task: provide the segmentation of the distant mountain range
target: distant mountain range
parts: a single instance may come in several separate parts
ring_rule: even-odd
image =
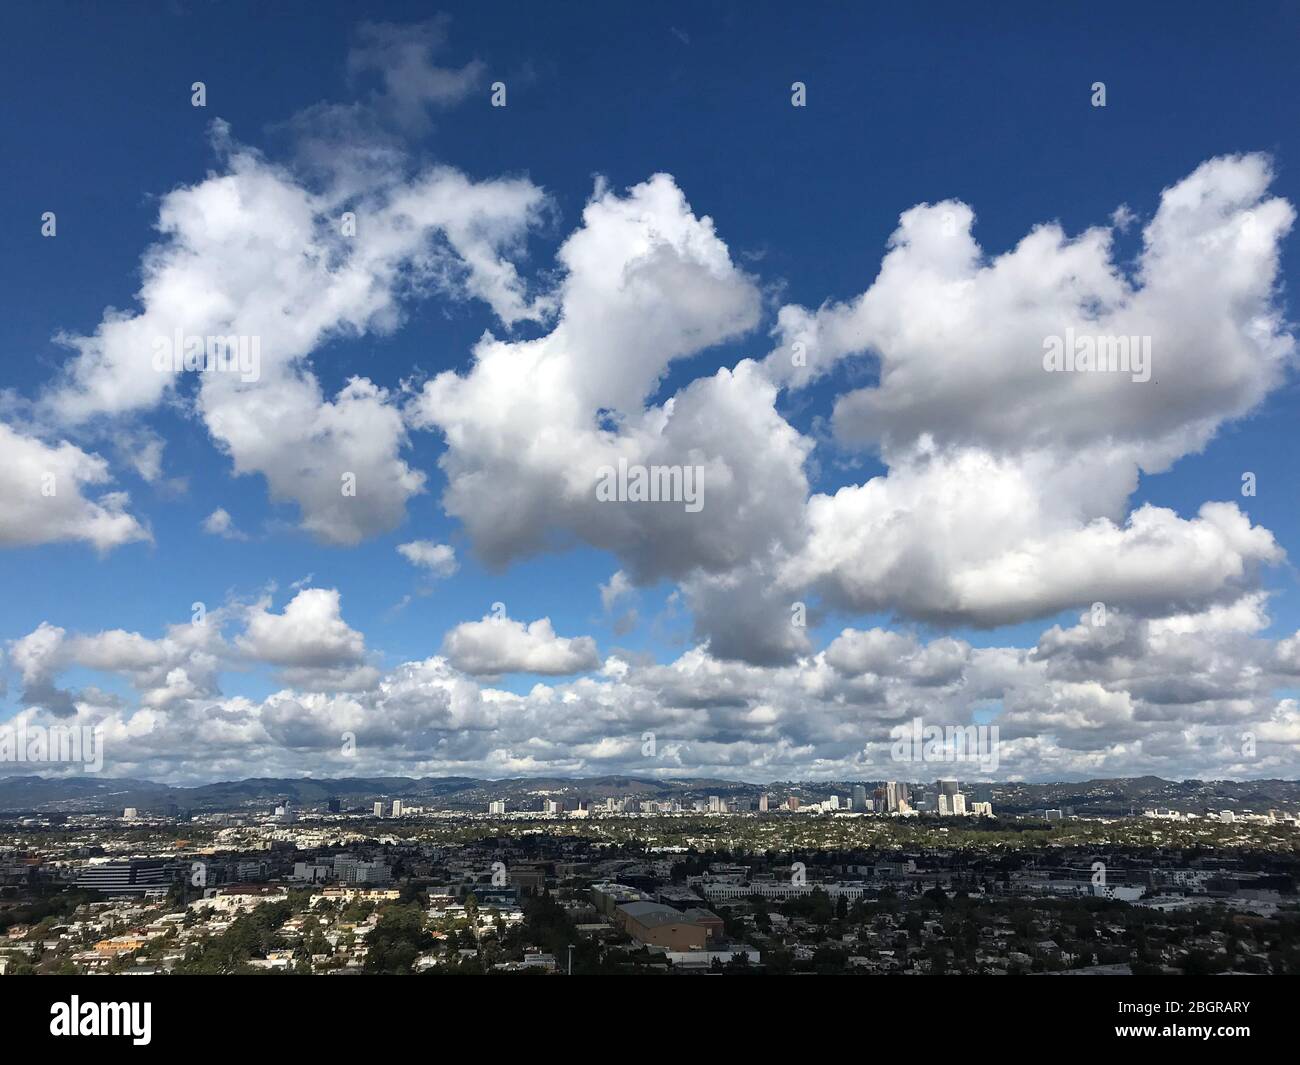
[[[367,809],[375,801],[396,799],[439,810],[485,811],[489,800],[505,799],[509,810],[538,809],[544,796],[593,801],[612,796],[692,800],[710,795],[754,799],[764,791],[780,800],[793,793],[806,803],[849,794],[856,783],[873,788],[877,781],[784,782],[762,785],[716,779],[659,779],[619,776],[584,778],[518,778],[495,781],[463,777],[283,778],[254,778],[178,788],[145,780],[87,775],[62,778],[31,776],[0,777],[0,812],[9,814],[63,812],[120,813],[125,806],[159,814],[171,808],[200,812],[260,809],[287,800],[300,808],[324,807],[329,798],[337,798],[344,809]],[[1236,781],[1173,781],[1149,776],[1076,782],[964,784],[969,801],[991,801],[997,813],[1024,814],[1050,809],[1071,808],[1076,814],[1122,814],[1156,807],[1184,812],[1230,809],[1242,812],[1300,811],[1300,781],[1270,780]]]

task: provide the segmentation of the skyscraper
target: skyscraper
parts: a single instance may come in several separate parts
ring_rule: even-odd
[[[885,794],[885,810],[892,813],[897,812],[907,803],[908,797],[907,785],[894,781],[885,782],[884,790]]]
[[[957,780],[938,780],[937,785],[938,794],[937,802],[939,816],[964,816],[967,811],[965,795],[961,791]]]

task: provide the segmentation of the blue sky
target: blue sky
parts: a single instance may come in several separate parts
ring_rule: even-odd
[[[1116,4],[1000,5],[973,16],[968,4],[917,4],[901,9],[665,4],[648,14],[601,5],[442,5],[447,17],[425,59],[431,68],[475,72],[408,124],[385,117],[381,68],[348,69],[364,20],[429,25],[427,4],[173,5],[166,10],[11,4],[0,44],[7,107],[0,122],[3,275],[8,289],[0,418],[49,447],[63,440],[105,460],[111,478],[87,493],[127,492],[126,510],[149,535],[98,549],[83,538],[10,536],[0,555],[0,641],[10,643],[6,715],[27,710],[32,694],[12,646],[44,622],[85,636],[119,629],[157,640],[167,625],[188,622],[192,603],[249,605],[268,593],[275,614],[304,586],[338,590],[344,623],[365,638],[365,660],[380,673],[441,653],[448,632],[504,603],[512,620],[548,619],[560,637],[593,639],[600,657],[668,667],[712,634],[667,562],[644,562],[634,625],[602,604],[600,585],[641,558],[559,519],[545,552],[515,545],[508,563],[488,567],[462,514],[444,507],[448,424],[410,429],[400,459],[427,478],[396,523],[344,546],[304,531],[298,502],[272,502],[263,473],[237,475],[186,386],[136,411],[62,420],[47,407],[74,359],[58,335],[93,336],[108,307],[139,314],[138,293],[166,195],[227,173],[231,157],[213,146],[213,122],[226,122],[233,143],[317,193],[321,179],[298,168],[305,116],[319,104],[358,105],[401,149],[400,180],[444,164],[474,182],[526,181],[545,201],[506,251],[533,296],[563,283],[557,253],[580,225],[598,180],[616,196],[657,174],[669,174],[697,219],[706,215],[759,303],[745,324],[672,361],[642,400],[648,409],[744,359],[762,360],[780,346],[779,309],[851,301],[871,287],[905,210],[957,200],[974,210],[973,236],[988,258],[1008,252],[1037,225],[1055,222],[1073,238],[1127,204],[1137,222],[1114,230],[1114,276],[1135,279],[1143,235],[1166,190],[1212,158],[1262,152],[1272,161],[1267,196],[1300,204],[1300,107],[1295,60],[1300,4],[1180,5],[1176,14]],[[1204,442],[1183,443],[1165,472],[1140,472],[1126,512],[1150,503],[1190,522],[1205,501],[1229,501],[1274,538],[1279,554],[1233,588],[1272,592],[1252,640],[1282,640],[1300,628],[1293,559],[1300,548],[1300,514],[1293,468],[1297,379],[1289,366],[1243,408],[1228,402]],[[359,374],[397,398],[448,371],[467,379],[483,332],[522,343],[549,333],[555,315],[507,326],[482,298],[396,286],[397,328],[333,331],[302,358],[327,398]],[[1069,629],[1090,601],[944,618],[904,597],[861,595],[829,575],[818,589],[805,653],[820,653],[846,627],[955,638],[976,649],[1031,648],[1053,624]],[[880,449],[836,442],[829,424],[837,398],[879,385],[880,363],[849,353],[815,381],[778,391],[774,411],[811,444],[802,469],[812,495],[861,484],[891,470]],[[675,768],[790,775],[844,769],[854,744],[806,723],[763,733],[732,758],[721,753],[743,730],[736,720],[690,725],[700,753]],[[1226,761],[1079,744],[1088,757],[1026,763],[1029,775],[1142,768],[1243,770]],[[57,688],[115,696],[118,721],[129,719],[141,690],[129,671],[70,650],[58,666]],[[253,654],[227,662],[212,698],[261,700],[284,688],[289,659]],[[1116,609],[1142,620],[1203,611],[1233,595],[1189,589],[1183,597],[1139,589]],[[1267,296],[1285,338],[1298,251],[1295,227],[1280,226],[1274,245],[1280,268]],[[491,770],[489,752],[527,748],[524,733],[444,762],[406,746],[399,759],[428,768]],[[396,549],[415,540],[452,546],[459,568],[448,578],[425,575]],[[474,681],[522,697],[561,674],[508,668]],[[1283,676],[1236,696],[1267,720],[1292,689]],[[154,752],[122,764],[177,777],[200,771]],[[606,762],[576,755],[514,768],[595,772]],[[130,460],[146,438],[163,442],[161,468],[144,477]],[[1296,747],[1283,737],[1260,772],[1294,770]],[[1219,691],[1206,725],[1250,716]],[[1110,447],[1104,428],[1094,444],[1075,436],[1060,445],[1081,459]],[[242,540],[203,531],[215,509],[228,511]],[[1143,709],[1130,705],[1121,733],[1142,732]],[[877,725],[897,719],[911,695],[882,714],[862,710]],[[508,106],[489,106],[489,84],[507,84]],[[791,82],[806,83],[808,106],[790,107]],[[57,212],[57,238],[40,235],[42,212]],[[191,107],[192,82],[206,83],[207,107]],[[1242,471],[1257,475],[1257,495],[1240,496]],[[1106,107],[1090,106],[1095,81],[1106,83]],[[989,699],[986,682],[951,705]],[[769,700],[760,691],[748,704],[752,724]],[[1110,673],[1093,679],[1112,693],[1122,687]],[[93,697],[77,714],[110,712]],[[754,652],[754,669],[785,664]],[[224,747],[217,764],[241,761]]]

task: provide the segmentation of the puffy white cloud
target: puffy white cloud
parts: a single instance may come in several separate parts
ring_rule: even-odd
[[[488,615],[479,621],[462,623],[446,634],[443,643],[443,653],[458,670],[475,675],[494,675],[517,672],[559,675],[594,669],[600,664],[595,642],[591,637],[564,638],[556,634],[548,617],[527,624],[505,617]]]
[[[183,374],[154,361],[194,338],[237,338],[247,354],[239,371],[203,371],[195,405],[217,444],[231,456],[237,472],[265,475],[273,499],[298,502],[305,527],[326,542],[350,544],[401,522],[407,498],[423,489],[424,478],[401,458],[406,432],[389,393],[361,376],[327,399],[305,359],[332,337],[389,332],[401,321],[401,296],[428,290],[486,300],[506,323],[543,314],[544,306],[527,302],[523,283],[508,259],[544,205],[542,192],[525,180],[473,182],[451,168],[433,168],[406,180],[398,170],[375,175],[361,191],[337,186],[314,192],[288,172],[233,144],[219,122],[215,139],[224,170],[194,185],[177,188],[162,199],[159,217],[160,240],[145,254],[137,314],[109,309],[94,334],[61,338],[75,353],[59,383],[41,401],[44,415],[73,426],[104,415],[121,417],[149,410],[182,386]],[[357,496],[342,495],[339,482],[347,472],[357,475]],[[355,234],[344,232],[343,211],[355,215]]]
[[[1249,598],[1169,623],[1109,611],[1102,626],[1086,614],[1077,626],[1049,628],[1035,648],[975,647],[943,636],[926,642],[912,633],[846,629],[825,650],[784,666],[757,666],[715,658],[700,646],[663,665],[614,661],[594,675],[534,687],[523,696],[485,686],[465,671],[538,668],[588,654],[581,641],[557,638],[548,623],[483,620],[448,633],[448,656],[404,663],[354,692],[283,689],[260,701],[189,693],[176,672],[183,653],[217,646],[181,625],[156,642],[120,631],[75,638],[46,625],[11,646],[11,660],[26,682],[48,679],[69,663],[146,678],[158,696],[132,708],[92,688],[74,694],[62,720],[104,726],[108,772],[169,779],[246,776],[250,760],[264,773],[342,775],[387,772],[511,775],[623,772],[670,776],[726,776],[743,779],[1054,779],[1143,774],[1201,777],[1293,775],[1300,755],[1295,703],[1275,691],[1294,684],[1294,662],[1279,650],[1300,638],[1274,642],[1259,636],[1263,599]],[[999,727],[997,763],[900,763],[893,760],[894,728],[917,718],[942,728],[989,721]],[[297,635],[276,641],[283,661],[355,661],[362,645],[332,624],[338,613],[321,599],[310,644],[335,646],[332,659],[303,649]],[[343,733],[355,736],[355,753],[344,755]],[[645,732],[655,735],[654,754],[643,754]]]
[[[906,656],[914,654],[917,644],[915,637],[908,634],[875,628],[865,631],[846,629],[826,647],[825,661],[845,676],[869,673],[880,675],[893,675]]]
[[[338,590],[310,587],[299,591],[279,615],[271,611],[269,598],[247,607],[229,606],[203,612],[187,623],[168,625],[163,637],[151,638],[117,628],[95,633],[72,633],[45,622],[10,645],[10,660],[21,676],[25,706],[41,706],[55,714],[71,714],[88,693],[57,688],[56,679],[71,666],[125,677],[140,694],[140,704],[147,709],[172,709],[184,703],[217,696],[220,672],[257,662],[276,667],[279,681],[297,688],[343,692],[373,687],[381,676],[368,662],[364,636],[343,621]],[[229,642],[223,629],[240,619],[244,628]]]
[[[870,352],[879,362],[879,384],[839,398],[836,431],[846,439],[879,443],[890,457],[927,438],[941,447],[971,445],[1013,453],[1049,448],[1067,453],[1084,444],[1097,451],[1128,445],[1142,468],[1152,472],[1205,443],[1221,421],[1246,413],[1277,384],[1295,345],[1276,299],[1281,240],[1295,221],[1292,205],[1266,194],[1273,173],[1265,156],[1245,155],[1213,159],[1164,192],[1155,216],[1143,232],[1143,249],[1132,277],[1112,258],[1111,229],[1099,226],[1071,239],[1055,224],[1039,226],[1006,254],[989,259],[972,237],[973,211],[962,203],[923,204],[903,213],[877,280],[856,301],[819,308],[783,307],[778,327],[782,344],[767,362],[772,372],[797,385],[823,374],[841,357]],[[1153,380],[1136,384],[1127,373],[1044,373],[1044,340],[1070,328],[1080,335],[1151,337]],[[797,341],[806,345],[805,367],[792,366],[789,351]]]
[[[65,440],[52,446],[0,422],[0,497],[5,503],[0,509],[0,546],[23,546],[65,541],[84,541],[103,551],[132,542],[152,539],[148,529],[127,511],[129,498],[124,492],[103,492],[95,499],[88,493],[111,480],[107,464],[101,457],[84,451]]]
[[[1195,519],[1182,519],[1170,510],[1144,504],[1120,524],[1102,515],[1083,522],[1069,513],[1086,504],[1078,495],[1052,496],[1043,491],[1047,481],[1035,477],[1035,463],[1000,462],[983,452],[967,451],[951,461],[938,459],[809,501],[809,535],[801,551],[785,563],[781,578],[788,587],[818,589],[835,605],[866,612],[895,610],[930,621],[991,626],[1024,620],[1093,601],[1119,605],[1154,616],[1233,600],[1251,585],[1261,565],[1280,561],[1284,555],[1269,531],[1255,525],[1232,503],[1206,503]]]
[[[794,389],[809,384],[847,356],[870,355],[879,365],[879,383],[838,398],[834,428],[841,441],[877,447],[889,473],[808,500],[806,540],[780,566],[781,583],[793,591],[816,590],[833,606],[856,611],[887,611],[934,622],[988,626],[1016,622],[1097,600],[1156,617],[1231,602],[1252,586],[1260,566],[1284,558],[1274,538],[1229,503],[1206,503],[1192,519],[1149,505],[1127,512],[1140,472],[1160,472],[1181,456],[1204,447],[1222,422],[1245,414],[1278,384],[1295,347],[1277,300],[1279,245],[1295,218],[1290,204],[1267,195],[1271,167],[1262,155],[1213,159],[1163,193],[1132,278],[1112,258],[1110,229],[1095,228],[1071,240],[1056,225],[1037,227],[1010,252],[989,260],[971,236],[973,213],[960,202],[923,205],[904,212],[877,280],[857,301],[818,308],[783,307],[777,326],[781,344],[763,364],[767,373]],[[1069,330],[1079,335],[1150,337],[1154,374],[1146,383],[1121,373],[1045,373],[1044,342]]]
[[[365,664],[366,652],[364,636],[346,623],[341,614],[341,597],[336,589],[305,588],[297,593],[280,614],[271,613],[269,599],[263,599],[248,610],[244,632],[235,638],[235,646],[249,658],[280,667],[279,675],[285,684],[313,689],[354,690],[371,687],[379,678],[378,670]]]
[[[39,707],[60,716],[71,714],[85,694],[62,690],[54,683],[61,673],[74,666],[126,677],[140,695],[141,706],[152,709],[173,706],[183,701],[218,694],[218,673],[227,649],[220,631],[221,614],[218,610],[206,622],[170,625],[161,639],[150,639],[140,634],[119,629],[90,634],[69,634],[63,629],[43,621],[35,630],[11,644],[11,661],[20,671],[23,685],[22,702],[27,707]]]
[[[868,631],[846,629],[825,649],[825,661],[839,672],[848,676],[868,673],[883,677],[903,676],[920,687],[941,686],[962,678],[971,657],[971,647],[963,641],[945,637],[937,639],[922,647],[913,635],[876,628]]]
[[[603,609],[607,612],[611,612],[620,601],[632,594],[633,587],[627,576],[623,571],[619,570],[612,574],[609,581],[600,585],[599,590]]]
[[[905,213],[878,280],[853,304],[781,311],[781,345],[757,371],[749,361],[687,385],[659,408],[642,406],[671,360],[751,326],[752,282],[735,270],[708,220],[697,220],[670,179],[661,175],[621,196],[601,187],[562,252],[557,328],[539,339],[512,343],[484,337],[468,375],[445,373],[426,385],[414,418],[446,434],[444,508],[463,521],[476,551],[492,566],[580,541],[614,552],[632,583],[678,580],[692,611],[695,632],[717,655],[773,664],[808,652],[806,637],[788,618],[794,602],[856,612],[879,611],[945,624],[1004,625],[1099,600],[1153,617],[1232,602],[1282,553],[1272,536],[1229,504],[1208,504],[1191,519],[1151,506],[1128,512],[1140,471],[1154,472],[1206,443],[1221,422],[1245,413],[1276,385],[1294,347],[1276,300],[1278,247],[1294,216],[1289,204],[1266,195],[1271,171],[1262,156],[1215,159],[1164,193],[1132,278],[1112,260],[1110,230],[1100,227],[1070,240],[1056,226],[1039,227],[1008,254],[989,261],[970,235],[973,214],[962,204],[923,205]],[[845,356],[864,351],[879,360],[880,384],[840,398],[835,419],[840,439],[874,444],[889,468],[887,475],[808,498],[804,468],[814,445],[776,411],[778,388],[803,386]],[[1067,331],[1152,336],[1157,376],[1142,384],[1120,374],[1045,373],[1043,339]],[[665,504],[601,503],[592,481],[621,461],[630,466],[700,464],[706,520]],[[797,342],[808,356],[802,369],[790,356]]]
[[[236,527],[230,513],[220,506],[205,518],[202,524],[203,530],[210,534],[233,540],[246,540],[247,536]]]
[[[219,691],[218,674],[226,649],[218,624],[212,621],[171,625],[162,639],[150,640],[137,633],[116,630],[74,637],[68,643],[69,655],[76,664],[84,668],[124,674],[141,694],[141,705],[151,709],[168,707],[184,700],[211,696]]]
[[[71,695],[55,687],[54,680],[65,665],[64,643],[66,630],[43,621],[34,631],[11,643],[9,658],[11,665],[19,670],[23,686],[22,702],[29,706],[42,708],[57,716],[64,716],[74,711]]]
[[[535,341],[507,342],[488,335],[476,346],[474,366],[466,376],[447,371],[426,384],[414,415],[421,425],[442,430],[448,447],[440,462],[449,479],[443,506],[464,523],[479,554],[493,566],[566,543],[582,541],[614,551],[635,583],[688,573],[696,567],[723,571],[746,561],[755,545],[797,531],[797,505],[807,489],[801,467],[807,447],[774,409],[776,391],[749,362],[697,381],[658,407],[643,406],[671,362],[742,332],[756,323],[760,299],[752,280],[735,268],[708,218],[697,218],[670,177],[660,175],[621,196],[600,187],[584,213],[583,225],[565,243],[558,256],[567,273],[559,288],[557,325]],[[630,466],[701,467],[702,507],[687,511],[686,502],[608,502],[596,498],[603,469],[616,469],[621,459]]]
[[[301,376],[273,388],[245,390],[240,386],[205,388],[199,402],[215,439],[229,450],[237,473],[260,472],[265,476],[272,501],[295,500],[302,510],[302,526],[324,542],[348,546],[397,527],[404,518],[407,499],[423,490],[425,476],[397,456],[407,439],[401,416],[390,402],[389,393],[364,379],[354,378],[331,400],[324,400],[314,377]]]
[[[440,544],[425,540],[418,540],[399,545],[397,551],[412,564],[425,570],[435,577],[447,577],[454,574],[458,568],[454,550],[450,545]]]

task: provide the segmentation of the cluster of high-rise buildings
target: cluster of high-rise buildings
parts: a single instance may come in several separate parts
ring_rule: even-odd
[[[868,785],[854,785],[850,795],[833,794],[819,802],[806,802],[793,793],[779,799],[764,790],[755,800],[742,797],[713,795],[684,804],[681,800],[650,800],[631,797],[609,797],[593,803],[550,796],[543,797],[540,812],[553,816],[565,815],[580,817],[592,815],[707,813],[711,814],[784,812],[827,813],[846,812],[904,816],[923,813],[941,816],[992,816],[991,803],[969,802],[956,780],[938,780],[932,789],[915,789],[905,782],[887,781],[868,792]],[[503,816],[507,811],[507,801],[499,799],[488,803],[488,815]],[[381,811],[376,803],[376,816]]]
[[[934,814],[941,816],[992,815],[991,803],[969,803],[957,780],[939,780],[932,789],[915,789],[905,782],[886,781],[868,792],[868,785],[854,785],[850,795],[843,797],[833,794],[820,802],[805,803],[796,795],[791,794],[776,805],[768,794],[761,794],[757,806],[759,813],[775,809],[816,813],[845,812],[889,815]]]

